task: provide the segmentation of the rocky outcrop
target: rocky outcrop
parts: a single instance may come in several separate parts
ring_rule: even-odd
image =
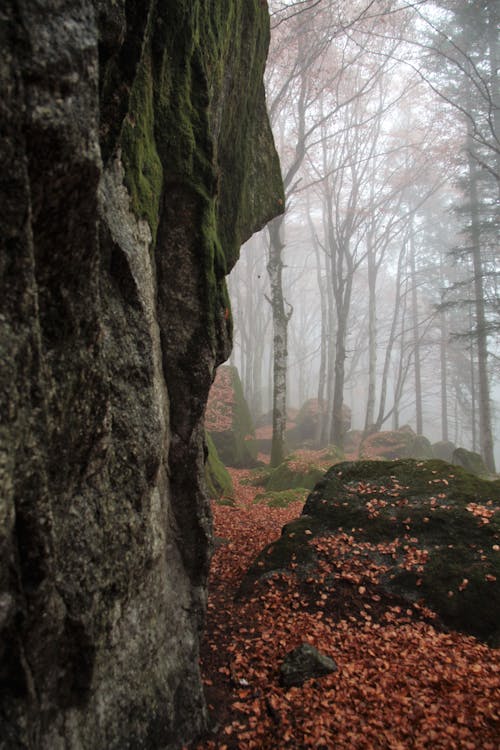
[[[295,418],[295,425],[290,429],[288,429],[286,434],[287,444],[293,449],[302,446],[307,446],[321,443],[320,435],[318,433],[320,419],[324,423],[327,418],[328,403],[324,402],[318,402],[318,399],[310,399],[302,405]],[[347,433],[351,427],[351,409],[346,404],[342,404],[342,424],[344,433]]]
[[[251,566],[241,586],[240,595],[247,595],[257,581],[275,571],[293,572],[306,584],[309,612],[314,603],[321,608],[327,599],[334,611],[341,605],[340,589],[362,592],[369,586],[370,605],[377,601],[382,609],[396,603],[415,610],[415,617],[426,611],[433,614],[435,624],[471,634],[498,648],[500,642],[500,481],[487,481],[466,472],[462,468],[439,460],[422,461],[408,460],[343,462],[331,467],[309,495],[300,517],[284,526],[281,537],[265,547]],[[321,567],[326,561],[336,572],[320,576]],[[322,581],[320,588],[311,589],[315,578]],[[352,567],[341,583],[342,571],[347,571]]]
[[[429,440],[421,435],[417,435],[408,425],[394,431],[384,431],[366,434],[359,445],[359,454],[361,458],[382,458],[390,460],[402,458],[433,458],[433,453],[432,448]]]
[[[0,81],[2,244],[0,256],[0,636],[0,749],[175,748],[205,727],[205,710],[198,669],[198,637],[203,622],[212,524],[203,481],[203,412],[216,365],[228,356],[231,326],[224,276],[236,260],[241,242],[280,210],[283,198],[278,165],[266,115],[262,79],[268,40],[268,7],[259,0],[134,0],[48,0],[43,3],[8,0],[2,6]]]

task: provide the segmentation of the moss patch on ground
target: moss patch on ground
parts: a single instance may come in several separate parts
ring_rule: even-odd
[[[258,504],[266,505],[271,508],[285,508],[296,502],[304,502],[309,490],[306,488],[302,488],[298,488],[292,489],[274,492],[275,491],[269,491],[257,494],[255,498],[254,502]]]
[[[420,602],[434,611],[445,626],[469,633],[494,645],[500,645],[500,481],[487,481],[466,472],[460,467],[438,460],[420,461],[407,459],[399,461],[372,461],[344,462],[333,466],[317,484],[307,500],[301,518],[284,528],[282,537],[262,552],[249,571],[250,579],[258,577],[259,571],[269,573],[275,564],[278,571],[289,566],[289,561],[304,566],[308,575],[316,557],[313,540],[323,537],[348,537],[347,551],[361,545],[381,572],[377,583],[381,591],[411,603]]]
[[[273,470],[270,473],[265,486],[267,490],[279,492],[285,490],[299,488],[312,489],[323,476],[325,471],[325,468],[309,462],[292,454],[281,464]]]

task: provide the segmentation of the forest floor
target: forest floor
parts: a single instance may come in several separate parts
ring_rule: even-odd
[[[216,547],[211,569],[206,635],[202,650],[202,673],[213,731],[195,750],[314,748],[329,750],[409,749],[456,750],[498,750],[500,746],[500,650],[491,649],[469,636],[445,631],[396,604],[388,606],[364,583],[371,573],[354,567],[339,584],[336,602],[325,602],[324,611],[312,610],[291,575],[277,575],[257,585],[251,594],[238,598],[238,588],[253,559],[270,542],[279,536],[283,525],[301,514],[302,502],[297,502],[284,509],[272,509],[252,501],[260,489],[244,483],[250,472],[232,469],[236,506],[213,505]],[[336,661],[338,670],[328,676],[307,681],[302,687],[281,688],[278,671],[286,654],[305,641]]]

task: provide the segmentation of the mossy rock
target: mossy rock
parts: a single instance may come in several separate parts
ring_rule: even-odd
[[[302,406],[295,417],[295,423],[293,427],[287,430],[286,435],[287,442],[291,449],[316,445],[317,439],[318,424],[320,417],[325,418],[327,406],[326,402],[320,402],[315,398],[306,401]],[[344,433],[348,431],[351,425],[351,409],[345,404],[342,405],[342,416]]]
[[[225,365],[218,368],[216,378],[210,392],[206,415],[206,427],[212,438],[222,462],[227,466],[242,468],[250,468],[257,465],[257,445],[252,421],[243,391],[237,368]]]
[[[481,477],[487,477],[489,473],[487,468],[482,458],[478,453],[461,448],[457,448],[453,453],[452,458],[452,463],[462,467],[467,471]]]
[[[448,462],[453,464],[453,454],[456,448],[456,446],[453,442],[449,441],[439,441],[432,444],[432,448],[434,457]]]
[[[418,459],[429,459],[434,458],[434,455],[431,443],[425,436],[421,435],[416,435],[413,445],[411,449],[411,455],[410,457]]]
[[[277,491],[277,492],[295,488],[301,488],[312,489],[324,474],[325,469],[319,466],[310,463],[291,455],[281,464],[273,470],[271,472],[265,486],[266,490]]]
[[[267,506],[270,508],[286,508],[290,505],[296,502],[300,502],[304,503],[307,495],[309,493],[309,489],[301,487],[298,488],[280,491],[269,491],[257,494],[254,501],[257,504],[262,504]]]
[[[310,543],[313,538],[347,531],[356,542],[368,543],[372,549],[384,549],[388,543],[396,545],[392,554],[376,553],[388,570],[379,583],[382,591],[411,603],[421,601],[436,612],[442,622],[448,627],[471,634],[493,645],[500,645],[500,481],[487,481],[465,471],[461,468],[436,459],[425,461],[407,459],[392,461],[361,461],[340,463],[330,468],[307,499],[301,517],[285,527],[281,538],[265,549],[253,564],[249,572],[250,582],[259,576],[259,571],[269,574],[273,569],[281,570],[294,561],[309,575],[315,560],[315,549]],[[407,568],[406,555],[413,551],[424,554],[426,559],[422,569]]]
[[[361,459],[366,458],[370,459],[379,458],[389,460],[411,458],[419,458],[429,459],[434,457],[433,451],[430,441],[425,437],[421,435],[416,435],[414,431],[409,426],[405,426],[397,430],[376,432],[366,435],[362,440],[359,446],[359,455]]]
[[[205,466],[205,478],[209,497],[213,499],[219,499],[224,496],[232,496],[233,492],[233,486],[231,477],[225,466],[220,460],[214,443],[209,434],[206,434],[207,455]]]
[[[333,444],[331,444],[324,449],[321,453],[325,460],[329,461],[331,464],[336,463],[345,459],[345,453],[343,449]]]
[[[245,596],[251,591],[256,581],[280,571],[289,570],[291,565],[300,565],[303,571],[314,565],[316,559],[313,548],[308,544],[313,529],[319,533],[319,524],[313,519],[301,517],[283,527],[281,537],[277,540],[266,546],[249,568],[240,586],[237,596]]]

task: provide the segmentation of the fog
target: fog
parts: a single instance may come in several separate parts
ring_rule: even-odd
[[[500,160],[498,92],[498,4],[491,2],[335,2],[312,0],[270,2],[273,28],[266,77],[268,108],[282,169],[286,195],[285,213],[247,243],[229,279],[235,339],[232,361],[238,368],[253,417],[275,410],[274,438],[283,439],[283,423],[275,415],[315,397],[324,405],[324,416],[317,443],[342,443],[342,408],[349,406],[353,430],[386,430],[408,425],[434,442],[442,439],[481,453],[490,471],[499,463],[498,430],[500,333],[498,218]]]

